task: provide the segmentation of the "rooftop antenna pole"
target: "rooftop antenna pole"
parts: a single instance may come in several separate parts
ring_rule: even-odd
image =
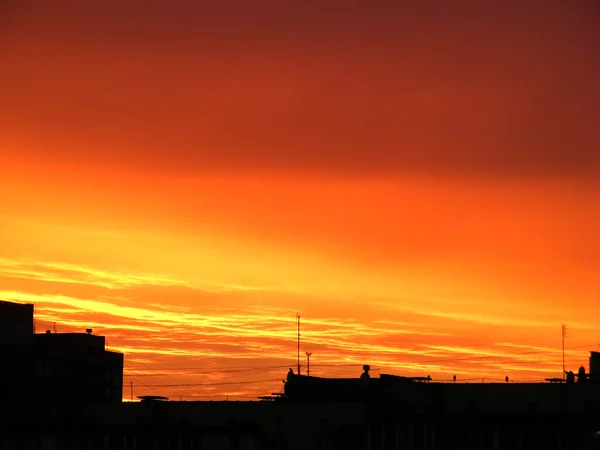
[[[130,380],[130,401],[133,402],[133,382],[134,381]]]
[[[297,365],[298,375],[300,375],[300,316],[297,312]]]
[[[563,378],[565,378],[566,377],[565,366],[564,345],[564,341],[566,334],[566,325],[564,324],[562,324],[562,366]]]
[[[312,354],[312,352],[306,352],[307,360],[307,376],[310,376],[310,357]]]

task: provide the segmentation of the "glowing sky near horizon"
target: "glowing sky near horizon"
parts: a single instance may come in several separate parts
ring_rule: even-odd
[[[126,352],[125,383],[134,382],[136,395],[157,393],[175,398],[249,398],[279,390],[288,367],[296,366],[296,312],[302,315],[302,353],[312,351],[311,372],[317,375],[358,376],[363,362],[388,373],[451,378],[534,380],[561,375],[560,324],[567,323],[566,364],[575,371],[600,344],[600,239],[596,230],[600,219],[600,108],[599,5],[589,0],[552,5],[530,2],[431,2],[430,6],[320,2],[268,2],[216,6],[199,2],[154,0],[122,2],[7,2],[0,21],[0,299],[36,303],[37,330],[57,326],[58,331],[93,329],[107,336],[109,348]]]

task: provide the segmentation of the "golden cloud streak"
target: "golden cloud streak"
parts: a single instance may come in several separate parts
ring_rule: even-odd
[[[62,283],[83,284],[104,287],[110,289],[120,289],[143,285],[166,286],[186,286],[187,283],[170,278],[151,275],[136,275],[104,271],[72,264],[9,260],[0,258],[0,276],[7,276],[19,278]]]

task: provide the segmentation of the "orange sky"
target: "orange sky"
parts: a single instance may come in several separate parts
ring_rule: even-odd
[[[296,365],[295,313],[303,315],[302,352],[312,351],[311,374],[357,376],[363,362],[388,373],[467,378],[534,380],[561,375],[560,325],[568,324],[566,363],[575,371],[600,344],[597,224],[600,220],[600,143],[599,32],[595,26],[600,13],[593,1],[559,6],[494,8],[473,2],[439,3],[430,9],[385,4],[339,8],[308,3],[262,3],[258,6],[200,7],[194,2],[143,2],[61,2],[61,6],[9,6],[2,29],[0,91],[0,299],[36,303],[38,330],[56,325],[59,332],[91,328],[107,336],[109,348],[126,352],[125,383],[134,382],[136,395],[155,394],[188,398],[246,398],[279,390],[288,367]]]

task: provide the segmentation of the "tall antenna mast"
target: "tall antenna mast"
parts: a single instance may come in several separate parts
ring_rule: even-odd
[[[562,324],[562,364],[563,378],[565,378],[566,377],[565,366],[564,345],[564,342],[566,334],[566,325],[564,324]]]
[[[297,312],[297,365],[298,375],[300,375],[300,316]]]

